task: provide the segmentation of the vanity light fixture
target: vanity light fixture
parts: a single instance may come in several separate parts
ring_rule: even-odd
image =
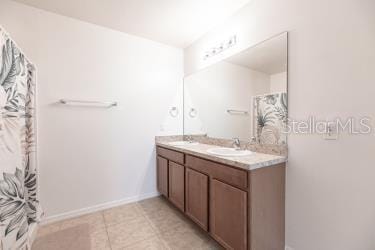
[[[205,53],[204,58],[205,60],[222,52],[228,49],[233,46],[237,43],[237,39],[235,34],[234,36],[231,37],[217,46],[212,48]]]

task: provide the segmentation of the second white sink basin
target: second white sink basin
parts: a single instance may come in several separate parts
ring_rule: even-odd
[[[170,142],[169,145],[176,146],[185,146],[192,145],[196,145],[200,144],[198,142],[184,141],[173,141],[175,142]]]
[[[240,156],[248,156],[252,154],[253,154],[253,152],[248,150],[237,150],[233,148],[229,148],[222,147],[218,148],[212,148],[207,150],[207,153],[219,156],[225,156],[229,157]]]

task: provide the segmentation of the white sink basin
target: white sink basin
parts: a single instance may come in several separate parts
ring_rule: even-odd
[[[225,156],[229,157],[238,156],[248,156],[252,154],[253,154],[253,152],[248,150],[237,150],[233,148],[228,148],[223,147],[219,148],[212,148],[207,150],[207,153],[219,156]]]
[[[177,141],[173,142],[170,142],[169,145],[174,146],[185,146],[192,145],[196,145],[200,144],[198,142],[182,141]]]

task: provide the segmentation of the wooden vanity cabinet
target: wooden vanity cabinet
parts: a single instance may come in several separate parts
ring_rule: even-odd
[[[285,241],[285,162],[271,167],[266,167],[248,171],[243,169],[226,165],[158,146],[157,151],[157,184],[159,192],[165,196],[178,208],[182,211],[193,221],[209,234],[226,249],[245,250],[284,250]]]
[[[160,193],[166,197],[168,197],[168,160],[162,157],[158,156],[157,157],[157,188]]]
[[[191,218],[194,222],[198,224],[203,230],[208,231],[208,204],[209,178],[208,176],[189,168],[186,168],[185,194],[186,198],[186,212],[187,216]]]
[[[182,211],[185,211],[185,167],[182,165],[169,161],[169,200],[177,207]]]
[[[234,249],[243,250],[247,249],[247,192],[244,191],[220,181],[213,179],[211,183],[210,216],[210,231],[213,238],[214,238],[227,249]]]
[[[157,147],[157,188],[160,193],[166,197],[179,209],[184,212],[185,210],[185,168],[184,163],[185,155],[182,153],[160,147]]]
[[[209,188],[209,231],[212,237],[218,241],[223,246],[228,249],[247,249],[247,224],[248,204],[247,200],[248,190],[248,171],[240,169],[192,156],[186,155],[186,166],[207,175],[210,183]]]

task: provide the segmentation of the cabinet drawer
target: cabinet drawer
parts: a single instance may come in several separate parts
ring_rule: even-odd
[[[232,167],[217,163],[188,155],[186,155],[186,166],[187,166],[198,171],[209,175],[214,178],[222,181],[226,183],[243,189],[247,189],[248,185],[247,178],[247,171],[233,168]]]
[[[168,159],[177,163],[184,164],[184,154],[182,153],[171,150],[165,148],[159,147],[157,147],[157,153],[158,155]]]

